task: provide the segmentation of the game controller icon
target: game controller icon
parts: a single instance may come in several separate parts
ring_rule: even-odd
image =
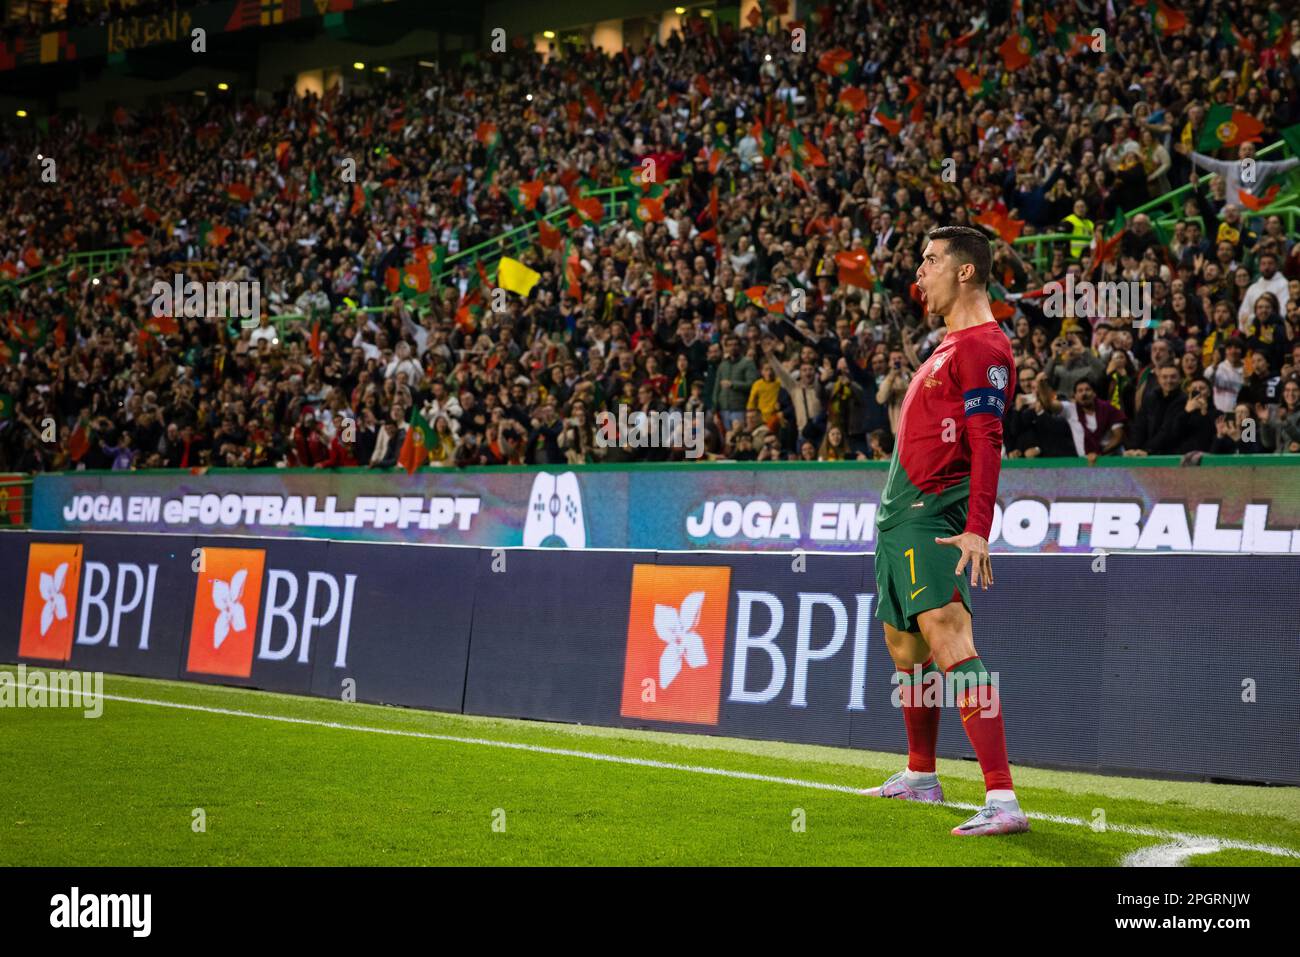
[[[529,497],[523,535],[523,546],[528,547],[539,547],[556,538],[567,548],[585,548],[587,539],[585,519],[577,475],[571,471],[559,474],[540,473],[535,477]]]

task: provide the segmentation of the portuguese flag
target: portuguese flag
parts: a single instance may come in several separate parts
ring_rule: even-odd
[[[1152,19],[1153,26],[1165,36],[1169,36],[1182,30],[1187,24],[1186,16],[1181,12],[1171,7],[1162,0],[1148,0],[1148,11]]]
[[[809,141],[797,130],[793,130],[789,135],[789,140],[793,161],[796,169],[802,170],[808,164],[818,167],[824,167],[829,164],[825,156],[817,146]]]
[[[850,52],[841,48],[834,48],[822,54],[818,61],[818,70],[830,76],[845,79],[850,78],[856,71],[857,67]]]
[[[586,223],[597,224],[603,219],[603,205],[599,197],[580,196],[571,199],[571,203],[580,221]]]
[[[1256,52],[1253,41],[1233,23],[1231,19],[1225,14],[1221,20],[1220,29],[1220,36],[1229,47],[1236,49],[1243,49],[1252,55]]]
[[[1025,221],[1013,219],[1008,213],[996,210],[989,210],[976,218],[975,222],[980,225],[988,227],[998,234],[1005,242],[1012,243],[1019,237],[1025,225]]]
[[[885,129],[892,136],[897,136],[902,128],[902,121],[897,118],[897,112],[892,105],[885,103],[877,107],[871,115],[871,121]]]
[[[859,87],[847,87],[840,94],[836,103],[837,108],[841,108],[856,113],[863,112],[867,107],[867,94]]]
[[[633,222],[642,227],[647,222],[662,222],[665,218],[663,206],[663,200],[647,196],[643,196],[633,203],[629,203],[629,212]]]
[[[494,150],[500,145],[501,139],[501,135],[498,129],[494,123],[490,121],[484,121],[478,125],[475,134],[475,139],[490,151]]]
[[[566,244],[564,259],[564,277],[567,284],[567,293],[572,299],[581,300],[582,296],[581,278],[583,270],[577,251],[572,248],[572,241],[568,240]]]
[[[365,210],[369,197],[359,184],[353,184],[352,193],[352,200],[349,211],[349,215],[354,216]]]
[[[412,262],[424,263],[428,266],[431,276],[435,279],[441,275],[446,266],[447,252],[445,245],[433,245],[426,244],[416,247],[413,251]]]
[[[544,187],[544,183],[540,179],[521,183],[509,189],[507,195],[514,208],[519,212],[535,210],[536,206]]]
[[[397,461],[410,475],[428,461],[428,449],[436,440],[433,430],[417,408],[413,408],[408,427]]]
[[[839,252],[835,254],[838,281],[842,284],[852,285],[867,289],[873,288],[874,280],[870,260],[865,250],[856,250]]]
[[[986,79],[981,75],[976,75],[965,69],[959,67],[953,73],[967,96],[972,96],[977,99],[996,93],[996,82],[990,79]]]
[[[404,298],[412,298],[427,293],[431,285],[431,272],[428,262],[417,262],[406,263],[401,276],[401,293]]]
[[[1274,185],[1267,190],[1261,197],[1256,197],[1243,190],[1239,190],[1240,204],[1253,211],[1260,211],[1272,203],[1280,191],[1280,186]]]
[[[654,264],[653,282],[653,286],[656,291],[671,291],[675,288],[670,271],[660,263]]]
[[[1237,145],[1244,142],[1258,142],[1262,139],[1263,125],[1251,115],[1232,106],[1218,105],[1212,107],[1206,117],[1198,143],[1198,150],[1203,153],[1208,153],[1218,149]]]
[[[620,177],[627,186],[639,189],[644,193],[656,198],[663,193],[663,187],[657,184],[656,180],[644,175],[647,171],[638,166],[624,170]],[[658,171],[657,166],[652,164],[650,169],[655,175]]]
[[[1006,69],[1010,71],[1017,71],[1029,64],[1037,50],[1033,37],[1027,30],[1022,29],[1013,33],[999,46],[998,51],[1002,57]]]
[[[558,250],[562,244],[562,234],[560,230],[551,226],[543,220],[538,219],[538,241],[542,248],[550,250]]]

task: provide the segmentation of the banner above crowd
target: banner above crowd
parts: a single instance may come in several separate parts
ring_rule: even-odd
[[[420,472],[412,475],[356,470],[213,470],[197,475],[186,472],[84,472],[36,477],[31,527],[51,531],[112,531],[247,535],[487,546],[867,552],[875,549],[875,515],[886,473],[882,464],[838,465],[644,465],[621,469],[600,466],[552,472],[526,468]],[[1272,554],[1300,553],[1300,468],[1245,464],[1220,467],[1181,468],[1157,465],[1084,468],[1015,466],[1003,469],[990,546],[997,552],[1165,551]]]
[[[330,15],[336,16],[341,27],[343,14],[353,9],[381,4],[392,0],[226,0],[207,4],[133,16],[128,11],[105,22],[0,41],[0,72],[29,66],[110,56],[154,45],[192,41],[192,31],[199,29],[210,35],[284,24],[310,18],[326,18],[325,27],[335,26]]]

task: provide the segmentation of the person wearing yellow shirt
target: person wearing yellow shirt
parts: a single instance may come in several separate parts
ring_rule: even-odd
[[[747,403],[747,409],[757,409],[769,428],[773,428],[779,409],[779,393],[781,388],[770,362],[765,362],[761,369],[760,376],[751,387]]]
[[[1073,212],[1064,218],[1063,222],[1069,226],[1072,237],[1070,244],[1070,257],[1077,260],[1089,246],[1092,240],[1094,229],[1094,222],[1087,217],[1087,204],[1081,199],[1076,199],[1073,205]]]

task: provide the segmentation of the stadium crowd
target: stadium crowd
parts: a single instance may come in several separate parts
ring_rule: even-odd
[[[1004,422],[1008,457],[1300,452],[1300,247],[1279,215],[1255,215],[1297,164],[1281,151],[1242,180],[1254,143],[1199,152],[1212,108],[1230,105],[1256,119],[1268,144],[1300,118],[1300,21],[1285,4],[1216,0],[1187,6],[1187,25],[1166,33],[1145,3],[1076,3],[991,25],[967,2],[904,10],[863,0],[839,0],[807,18],[807,52],[792,52],[790,31],[769,22],[719,30],[696,19],[669,40],[611,56],[585,50],[545,59],[526,43],[501,54],[311,95],[215,96],[142,114],[119,109],[97,122],[70,115],[5,131],[0,168],[0,469],[397,466],[415,415],[431,429],[420,458],[444,466],[682,459],[687,449],[602,444],[596,417],[619,407],[702,414],[708,459],[887,459],[910,375],[943,337],[942,321],[925,315],[911,288],[926,230],[944,224],[994,223],[993,299],[1017,357],[1018,395]],[[263,320],[153,315],[155,281],[259,281]],[[1078,278],[1150,281],[1152,315],[1050,316],[1040,290],[1070,272]],[[498,246],[458,256],[576,200],[582,211],[506,251],[541,274],[528,294],[491,294]],[[625,185],[629,169],[655,170],[648,201],[590,210],[590,190]],[[1214,179],[1193,189],[1172,229],[1130,212],[1201,174]],[[1040,264],[1002,228],[1068,234]],[[125,246],[131,253],[94,279],[69,254]],[[1032,41],[1023,65],[998,50],[1021,29]],[[1078,35],[1104,29],[1106,52],[1080,51]]]

